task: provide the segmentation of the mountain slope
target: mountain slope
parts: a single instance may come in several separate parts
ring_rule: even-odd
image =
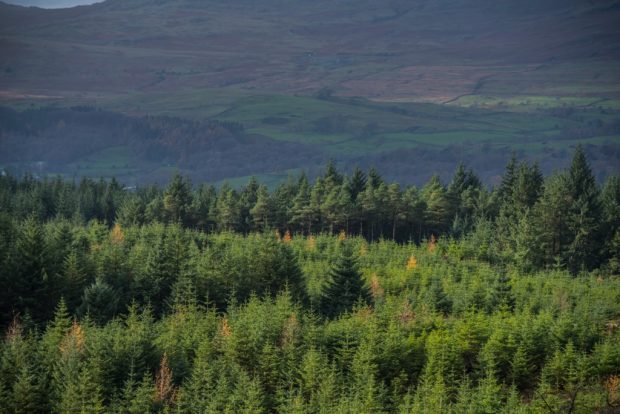
[[[620,164],[620,0],[540,0],[317,0],[312,2],[299,0],[109,0],[89,6],[51,10],[0,4],[0,105],[36,112],[38,107],[59,106],[45,129],[6,133],[12,115],[0,121],[0,167],[24,170],[48,166],[38,172],[99,176],[124,174],[130,182],[158,181],[174,167],[198,179],[216,180],[257,174],[277,180],[300,168],[315,174],[329,156],[345,168],[377,166],[391,179],[406,183],[422,183],[434,172],[446,178],[461,160],[478,170],[486,182],[495,182],[511,152],[539,162],[546,173],[565,166],[575,145],[584,145],[600,178],[617,171]],[[107,149],[97,122],[57,129],[57,124],[67,124],[63,108],[98,107],[138,121],[145,116],[172,117],[183,122],[220,122],[240,124],[251,141],[242,139],[216,151],[199,145],[198,150],[172,135],[164,139],[170,155],[160,159],[141,149],[152,146],[142,134],[124,134],[127,145],[110,136]],[[80,148],[82,152],[46,151],[49,145]],[[84,146],[89,139],[98,145]]]
[[[0,39],[4,52],[0,65],[5,69],[0,79],[1,88],[58,91],[165,91],[170,89],[204,87],[235,87],[298,93],[310,92],[329,87],[341,94],[387,100],[402,99],[443,101],[464,93],[473,92],[491,78],[502,84],[490,89],[500,91],[515,74],[539,85],[555,80],[557,74],[552,69],[563,63],[616,61],[620,53],[620,10],[617,1],[603,1],[585,4],[581,1],[570,1],[399,0],[378,3],[365,0],[251,2],[238,0],[228,2],[185,0],[109,0],[92,6],[66,10],[34,10],[5,6],[0,9]],[[588,68],[563,81],[567,85]],[[607,78],[613,73],[599,64]]]

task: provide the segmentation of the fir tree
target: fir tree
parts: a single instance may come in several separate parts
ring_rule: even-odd
[[[146,207],[142,198],[138,196],[125,197],[117,212],[116,221],[124,227],[139,225],[143,224],[145,220],[145,213]]]
[[[517,167],[516,154],[513,152],[509,161],[506,167],[498,192],[500,199],[505,203],[511,200],[517,177]]]
[[[323,314],[329,318],[333,318],[345,312],[351,311],[357,302],[366,303],[370,303],[371,296],[369,288],[365,285],[361,274],[358,269],[356,259],[353,254],[353,250],[349,244],[343,243],[340,247],[340,253],[329,274],[329,280],[322,293],[321,306]]]
[[[86,281],[86,275],[79,261],[78,255],[76,251],[72,251],[65,258],[63,266],[63,290],[62,288],[63,296],[67,303],[68,308],[74,310],[80,305],[82,293],[84,289]]]
[[[566,250],[568,268],[574,273],[583,269],[590,270],[598,264],[598,254],[600,250],[600,232],[601,210],[599,198],[599,190],[583,151],[579,145],[576,150],[568,175],[568,186],[571,202],[566,220],[570,232],[571,240]]]
[[[352,200],[356,200],[358,195],[363,191],[366,185],[366,176],[362,170],[358,166],[354,170],[349,182],[349,191],[351,195]]]
[[[118,294],[110,285],[100,278],[97,278],[95,282],[85,289],[82,298],[82,303],[78,309],[78,313],[83,316],[87,315],[95,322],[102,324],[111,319],[117,312],[119,299]]]
[[[188,223],[190,212],[190,207],[192,203],[191,183],[183,179],[183,178],[177,171],[173,176],[170,183],[164,193],[163,204],[166,217],[169,222],[176,223]]]
[[[257,230],[264,230],[268,229],[272,218],[271,216],[273,211],[272,202],[266,186],[261,185],[258,190],[256,204],[251,208],[250,212],[254,226]]]
[[[303,175],[300,181],[299,188],[297,193],[293,200],[292,213],[290,224],[300,226],[305,231],[310,234],[314,220],[315,222],[315,214],[310,204],[310,190],[307,181]]]
[[[422,190],[422,196],[426,204],[425,216],[424,218],[429,234],[439,235],[446,230],[450,221],[450,204],[445,189],[437,175],[434,175],[425,186]]]
[[[29,312],[35,320],[43,320],[49,316],[49,310],[53,308],[58,297],[55,291],[54,275],[48,274],[49,264],[49,253],[48,246],[41,225],[31,217],[23,223],[17,242],[15,256],[17,263],[15,277],[11,278],[9,288],[13,297],[14,310],[20,312]]]
[[[601,200],[603,215],[603,236],[602,259],[607,262],[607,268],[612,273],[620,274],[620,177],[609,177],[604,185],[601,196]]]

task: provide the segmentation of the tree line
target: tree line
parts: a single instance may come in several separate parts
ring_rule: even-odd
[[[9,176],[0,177],[0,211],[19,219],[31,217],[39,221],[61,218],[80,223],[97,220],[111,226],[115,223],[125,226],[152,223],[178,223],[184,227],[209,232],[233,231],[243,233],[270,231],[295,234],[340,233],[363,236],[371,241],[382,238],[419,243],[432,237],[474,237],[484,232],[492,233],[492,242],[502,259],[515,262],[525,270],[560,267],[575,273],[600,267],[618,271],[620,264],[620,182],[618,176],[610,176],[601,187],[596,181],[581,148],[577,148],[570,167],[545,179],[536,164],[518,162],[514,155],[507,165],[500,185],[492,189],[485,186],[472,170],[460,164],[446,185],[435,175],[421,188],[386,182],[375,168],[365,172],[357,169],[349,176],[339,172],[333,162],[329,164],[324,173],[311,183],[305,175],[290,178],[271,191],[252,177],[244,188],[236,189],[225,183],[219,189],[204,183],[194,187],[188,179],[176,172],[165,189],[153,186],[127,191],[114,179],[109,181],[84,179],[78,183],[54,179],[37,180],[27,174],[22,180]]]

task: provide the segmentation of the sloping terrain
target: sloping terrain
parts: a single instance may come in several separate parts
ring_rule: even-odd
[[[403,182],[420,182],[436,171],[446,176],[459,160],[474,164],[488,182],[493,182],[511,151],[539,160],[546,172],[564,165],[573,145],[585,144],[601,176],[618,171],[620,90],[620,1],[535,0],[394,0],[378,2],[368,0],[270,1],[164,0],[108,0],[102,3],[68,9],[47,10],[0,4],[0,104],[20,109],[52,105],[59,107],[89,105],[134,116],[161,115],[203,121],[207,119],[239,123],[268,149],[273,141],[306,145],[310,161],[295,164],[307,171],[317,167],[314,154],[324,154],[344,165],[378,165]],[[58,160],[17,158],[4,154],[2,164],[13,168],[41,161],[58,167],[45,172],[76,173]],[[251,173],[285,176],[290,169],[281,161],[258,169]],[[184,158],[178,157],[164,164],[191,171]],[[148,172],[136,166],[138,182],[148,178]],[[138,166],[143,162],[131,154],[123,156]],[[69,161],[88,165],[82,156]],[[247,175],[239,171],[224,178]],[[27,137],[17,141],[28,146]],[[197,177],[215,179],[214,174]]]
[[[93,6],[59,10],[27,9],[5,5],[0,8],[0,34],[4,51],[0,65],[4,70],[0,83],[5,90],[46,91],[51,95],[82,92],[162,91],[201,87],[234,87],[284,92],[312,92],[328,87],[347,95],[387,100],[406,99],[444,101],[466,93],[520,92],[519,83],[526,83],[530,89],[553,86],[563,95],[575,81],[585,86],[584,94],[596,94],[595,86],[612,86],[606,91],[618,95],[618,72],[605,64],[619,57],[620,5],[617,1],[584,2],[571,0],[519,1],[456,0],[328,1],[268,1],[259,3],[240,0],[230,2],[185,0],[110,0]],[[520,81],[513,86],[514,77]]]

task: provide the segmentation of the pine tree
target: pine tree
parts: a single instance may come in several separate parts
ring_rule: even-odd
[[[267,187],[263,185],[261,185],[258,190],[256,204],[251,208],[250,212],[254,226],[257,230],[264,230],[268,229],[271,222],[273,210],[272,202]]]
[[[447,189],[446,194],[450,207],[450,215],[458,218],[466,222],[471,222],[475,210],[479,192],[482,186],[480,180],[471,169],[467,170],[463,164],[459,163],[452,179]]]
[[[426,204],[424,220],[429,234],[439,235],[447,229],[450,222],[450,204],[446,194],[446,191],[438,176],[434,175],[425,186],[422,190],[422,196]]]
[[[409,238],[419,243],[422,239],[422,227],[424,223],[424,219],[426,206],[425,202],[421,198],[418,189],[415,187],[408,187],[403,194],[403,206],[405,218],[409,226]]]
[[[15,247],[17,236],[17,229],[12,219],[8,214],[0,213],[0,326],[6,326],[9,322],[14,309],[13,301],[14,299],[13,290],[14,279],[17,265]]]
[[[54,409],[58,412],[73,412],[93,414],[104,412],[102,390],[101,385],[97,380],[96,370],[100,369],[96,366],[88,364],[85,358],[86,347],[85,349],[86,338],[80,325],[75,320],[70,330],[64,337],[60,346],[60,354],[55,363],[52,374],[52,386]]]
[[[46,408],[44,398],[44,391],[41,386],[40,382],[42,381],[41,375],[32,367],[24,365],[20,370],[13,385],[12,396],[13,407],[11,412],[17,414],[25,414],[45,412]]]
[[[155,246],[153,246],[148,255],[145,268],[136,274],[133,285],[134,296],[144,304],[150,303],[156,314],[160,314],[163,310],[162,306],[165,299],[169,296],[172,286],[175,282],[179,274],[179,264],[175,253],[182,249],[181,245],[179,249],[173,249],[176,243],[174,243],[176,237],[180,237],[180,230],[175,227],[166,227],[158,234]]]
[[[567,198],[570,190],[568,177],[564,174],[556,174],[546,179],[544,190],[540,200],[536,205],[534,210],[533,227],[536,233],[535,236],[539,242],[539,247],[543,263],[547,266],[552,266],[558,263],[565,266],[567,259],[567,251],[573,235],[567,225],[567,218],[569,214],[569,207],[567,202]]]
[[[238,201],[238,197],[236,193],[228,184],[224,184],[220,190],[216,205],[216,213],[217,217],[216,220],[218,227],[222,230],[229,231],[234,230],[240,226],[240,211]]]
[[[353,172],[353,173],[349,182],[349,191],[351,195],[352,200],[355,201],[360,193],[364,190],[366,183],[366,177],[363,171],[358,167],[356,167]]]
[[[509,310],[513,310],[515,305],[515,298],[510,283],[510,279],[508,275],[503,271],[499,276],[493,290],[492,299],[493,307],[496,308],[500,307],[504,307]]]
[[[510,378],[513,384],[520,390],[525,390],[534,385],[533,379],[533,367],[530,358],[522,345],[519,345],[516,350],[512,359],[511,363]]]
[[[166,217],[169,222],[187,224],[190,217],[190,209],[192,202],[191,184],[188,180],[184,180],[180,173],[176,172],[173,176],[169,184],[164,193],[163,204]]]
[[[63,275],[62,284],[63,288],[62,292],[67,304],[68,308],[74,310],[80,305],[82,293],[84,289],[86,281],[86,275],[81,265],[76,251],[71,251],[65,258],[63,266]]]
[[[319,176],[316,180],[310,191],[310,209],[314,216],[314,220],[318,225],[319,230],[323,232],[324,219],[322,213],[322,206],[324,202],[325,196],[325,185],[323,180]]]
[[[58,298],[55,291],[55,279],[47,272],[50,265],[48,246],[41,225],[31,217],[23,223],[16,245],[16,255],[15,259],[18,263],[16,267],[17,272],[11,279],[10,289],[14,305],[14,310],[20,312],[29,312],[35,320],[45,320],[49,315],[49,310],[53,308]]]
[[[306,305],[308,298],[306,287],[306,281],[303,273],[300,267],[298,259],[292,248],[286,244],[279,244],[277,254],[277,262],[273,272],[276,274],[278,291],[272,292],[272,297],[282,289],[282,284],[284,281],[284,286],[288,291],[294,300]]]
[[[141,382],[137,383],[133,378],[128,379],[123,390],[122,403],[122,408],[121,412],[132,414],[148,414],[154,412],[154,402],[155,388],[152,380],[146,373]]]
[[[300,180],[299,188],[297,193],[293,200],[292,213],[290,224],[301,227],[301,229],[309,234],[311,233],[312,225],[315,220],[315,216],[314,211],[311,207],[310,202],[310,188],[304,174]]]
[[[326,286],[323,290],[321,301],[321,306],[323,314],[329,318],[333,318],[345,312],[351,311],[357,302],[370,303],[371,295],[369,288],[365,285],[361,274],[358,269],[356,258],[354,257],[352,248],[348,243],[343,243],[340,247],[340,253],[329,274],[329,280]]]
[[[516,154],[513,152],[510,159],[508,163],[504,174],[499,188],[498,193],[500,200],[505,203],[509,202],[512,198],[513,192],[515,185],[517,177],[517,167]]]
[[[603,245],[601,252],[603,260],[607,261],[607,268],[612,273],[620,274],[620,177],[608,177],[603,189],[601,196],[601,200],[603,215]]]
[[[195,195],[192,210],[194,217],[194,224],[204,230],[213,230],[215,227],[217,194],[215,188],[211,185],[201,184],[198,188]]]
[[[145,220],[145,214],[146,206],[143,199],[138,196],[126,196],[117,211],[116,220],[119,223],[124,227],[134,226],[143,224]]]
[[[348,220],[351,214],[352,204],[348,183],[345,179],[341,186],[333,186],[331,190],[327,195],[321,206],[321,210],[322,214],[329,226],[330,233],[334,232],[335,228],[348,228]]]
[[[340,186],[343,182],[343,176],[338,172],[334,160],[329,160],[327,165],[326,170],[324,177],[325,184],[329,188]]]
[[[392,240],[396,239],[398,225],[405,217],[405,206],[402,197],[399,184],[390,184],[387,189],[387,193],[386,208],[388,212],[392,226],[391,227],[391,234]]]
[[[575,273],[583,269],[590,270],[599,263],[600,237],[601,207],[599,197],[599,190],[596,182],[583,151],[579,145],[576,150],[568,176],[568,186],[571,202],[566,220],[572,239],[567,247],[567,264],[570,270]]]
[[[82,298],[82,302],[78,310],[78,314],[84,316],[88,315],[92,320],[100,324],[103,324],[112,318],[117,313],[119,298],[118,293],[107,283],[102,278],[97,278],[95,282],[85,289]]]
[[[508,207],[517,211],[524,211],[525,209],[533,207],[538,200],[542,192],[544,181],[542,173],[536,163],[530,167],[526,163],[522,163],[519,167],[517,176],[514,182],[511,193],[510,204]]]

